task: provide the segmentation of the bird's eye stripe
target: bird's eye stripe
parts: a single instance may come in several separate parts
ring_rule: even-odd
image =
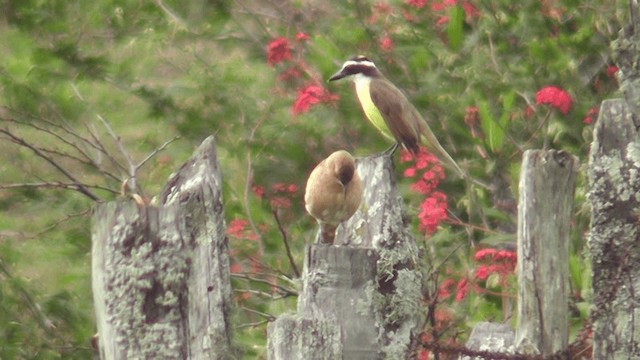
[[[342,72],[349,75],[352,75],[360,73],[371,76],[375,71],[376,67],[366,64],[368,63],[360,63],[355,62],[351,63],[345,63],[345,67],[344,65]]]

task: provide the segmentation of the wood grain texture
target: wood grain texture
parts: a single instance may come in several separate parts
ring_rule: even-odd
[[[575,157],[567,153],[553,150],[528,150],[524,154],[519,186],[518,225],[518,319],[516,336],[519,352],[547,355],[566,348],[568,344],[569,325],[568,306],[570,292],[569,275],[569,257],[570,227],[573,209],[576,176]]]
[[[165,359],[226,359],[235,356],[231,346],[229,318],[231,300],[226,239],[222,208],[220,168],[216,160],[215,140],[211,137],[204,141],[191,158],[170,180],[156,205],[140,206],[128,199],[96,205],[92,218],[92,269],[94,300],[99,336],[99,346],[102,359],[127,359],[142,358]]]

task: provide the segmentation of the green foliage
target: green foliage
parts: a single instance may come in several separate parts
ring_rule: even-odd
[[[299,285],[283,245],[287,242],[299,270],[302,264],[304,248],[315,237],[316,225],[303,211],[304,184],[311,168],[334,150],[345,149],[361,157],[384,150],[390,145],[364,120],[350,85],[325,83],[347,57],[363,53],[372,58],[383,73],[409,96],[451,155],[488,188],[467,189],[450,175],[437,188],[446,194],[450,211],[458,221],[442,222],[433,235],[419,232],[422,195],[413,192],[399,165],[398,178],[424,256],[422,264],[438,285],[450,284],[449,295],[437,299],[443,337],[467,330],[475,321],[510,318],[513,311],[514,275],[499,274],[480,281],[474,274],[483,264],[475,260],[471,244],[500,249],[512,247],[520,160],[523,151],[548,146],[570,152],[586,162],[591,126],[582,122],[603,99],[613,96],[618,84],[608,73],[607,47],[625,21],[625,2],[576,1],[459,1],[455,7],[433,0],[420,8],[420,1],[365,2],[361,1],[294,2],[275,7],[269,2],[196,1],[134,2],[107,0],[92,2],[16,0],[3,4],[0,70],[0,129],[7,129],[41,147],[79,155],[70,144],[63,144],[57,136],[72,128],[85,138],[99,137],[118,162],[125,161],[98,115],[107,120],[136,163],[178,134],[182,137],[142,166],[137,177],[142,195],[153,196],[198,143],[208,135],[215,134],[223,170],[225,211],[230,232],[237,305],[234,315],[236,342],[244,348],[246,358],[265,358],[265,319],[293,309]],[[92,202],[77,193],[34,187],[0,190],[0,324],[0,338],[9,346],[0,346],[0,358],[89,358],[93,326],[90,287],[88,210]],[[29,149],[12,142],[3,134],[0,138],[0,176],[5,184],[67,181],[59,172]],[[590,289],[588,261],[582,256],[589,219],[585,182],[581,178],[577,190],[570,265],[579,313],[577,324],[585,318]],[[106,172],[67,156],[55,158],[84,183],[101,186],[93,191],[102,200],[115,199],[128,172],[103,159]],[[536,104],[536,93],[545,86],[559,86],[574,100],[566,115],[549,105]],[[293,110],[303,88],[314,85],[326,92],[314,105],[294,116]],[[269,64],[266,50],[271,41],[282,36],[289,41],[290,59]],[[456,300],[457,285],[469,283],[467,295]],[[430,288],[431,295],[447,289]],[[302,31],[309,39],[295,38]]]

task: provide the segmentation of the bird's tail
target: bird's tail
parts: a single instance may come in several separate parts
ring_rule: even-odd
[[[444,165],[454,170],[461,179],[466,179],[467,175],[452,157],[448,153],[441,145],[429,127],[426,123],[421,123],[421,127],[420,131],[422,138],[422,144],[426,146],[428,150],[438,157],[442,161],[446,164]]]

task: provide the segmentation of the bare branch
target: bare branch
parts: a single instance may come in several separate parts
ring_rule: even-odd
[[[35,183],[22,183],[0,184],[0,189],[7,189],[30,188],[57,188],[75,190],[79,191],[79,187],[84,186],[82,187],[95,189],[102,190],[115,194],[120,194],[117,190],[106,187],[101,185],[97,185],[76,183],[49,182],[48,182],[39,182]]]
[[[300,273],[294,261],[288,242],[288,238],[286,233],[281,223],[278,215],[276,210],[274,209],[272,212],[282,236],[283,241],[286,250],[287,256],[294,272],[298,278],[300,277]]]
[[[88,197],[94,201],[98,201],[101,199],[98,197],[84,185],[73,176],[72,174],[59,164],[30,143],[19,137],[7,129],[0,129],[0,133],[7,135],[11,141],[19,145],[27,148],[31,150],[39,157],[46,161],[60,172],[66,177],[73,183],[78,184],[78,186],[76,190]]]
[[[244,307],[240,307],[240,309],[263,317],[269,321],[273,321],[277,318],[276,317],[270,314],[258,311],[250,308]]]
[[[144,159],[135,166],[136,170],[140,168],[148,161],[156,155],[163,150],[169,145],[180,138],[180,136],[176,136],[171,139],[165,142],[159,147],[153,151]]]
[[[99,114],[96,114],[97,118],[100,120],[107,130],[109,134],[115,142],[119,150],[125,159],[128,166],[129,186],[132,193],[137,193],[139,189],[138,189],[137,185],[136,176],[136,172],[137,168],[128,152],[125,148],[122,142],[120,137],[115,133],[106,119]]]
[[[263,279],[250,276],[245,273],[232,273],[230,277],[261,283],[268,285],[275,288],[280,291],[284,295],[297,296],[298,294],[295,290],[289,289],[271,281]]]

